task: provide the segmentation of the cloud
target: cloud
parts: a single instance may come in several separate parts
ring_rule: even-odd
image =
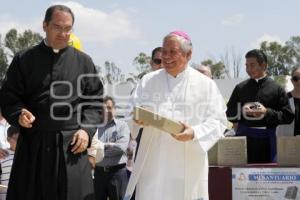
[[[263,35],[250,44],[252,48],[260,48],[260,44],[264,41],[270,42],[274,42],[274,41],[282,45],[286,44],[284,43],[285,42],[281,40],[279,36],[275,35],[267,34],[265,34]]]
[[[10,29],[14,28],[18,30],[18,32],[22,32],[29,29],[33,31],[33,32],[37,32],[41,34],[42,35],[44,35],[44,33],[42,29],[42,18],[29,21],[26,21],[28,22],[19,19],[15,19],[15,18],[7,14],[1,14],[0,17],[0,34],[2,35],[2,39],[3,39],[5,35]]]
[[[103,45],[111,45],[118,40],[124,40],[131,39],[133,40],[140,39],[142,34],[141,33],[136,26],[133,25],[128,14],[120,9],[116,8],[110,12],[104,12],[93,8],[85,7],[77,2],[70,1],[66,2],[56,2],[52,4],[62,4],[66,5],[71,8],[74,13],[75,17],[74,33],[80,37],[80,39],[86,42],[99,43]],[[15,28],[22,33],[26,28],[44,35],[42,27],[43,16],[33,19],[18,19],[9,14],[0,14],[0,33],[3,38],[10,28]]]
[[[242,14],[238,14],[234,15],[227,17],[221,21],[221,24],[225,26],[233,26],[239,24],[243,21],[244,17],[244,15]]]
[[[110,45],[117,40],[122,39],[139,39],[141,36],[141,34],[137,27],[134,26],[130,20],[130,18],[127,13],[117,8],[111,12],[105,12],[92,8],[85,7],[77,2],[70,1],[68,2],[55,2],[66,5],[71,8],[75,15],[75,19],[74,32],[79,35],[81,39],[89,42],[99,42],[106,45]]]

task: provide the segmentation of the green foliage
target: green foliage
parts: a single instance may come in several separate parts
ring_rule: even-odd
[[[2,82],[5,76],[8,66],[8,56],[13,57],[16,53],[29,47],[35,45],[41,41],[42,40],[42,36],[38,33],[34,33],[30,30],[25,30],[22,34],[18,34],[17,30],[15,29],[10,29],[6,34],[4,40],[4,46],[3,44],[0,36],[0,83]],[[5,50],[10,50],[11,52],[9,55],[7,51]]]
[[[209,59],[202,61],[201,64],[206,66],[210,66],[213,65],[213,61],[210,59]]]
[[[277,76],[278,75],[285,75],[289,74],[289,72],[293,64],[293,56],[289,50],[289,48],[276,42],[269,42],[265,41],[261,43],[261,50],[263,50],[266,54],[268,58],[268,62],[267,73],[269,75]]]
[[[300,63],[300,36],[294,36],[292,37],[291,37],[289,41],[286,42],[286,45],[291,56],[292,55],[293,57],[293,62],[294,66],[299,65]]]
[[[151,62],[151,57],[146,55],[146,54],[142,52],[136,57],[135,57],[133,62],[136,67],[136,68],[138,72],[138,74],[146,73],[147,72],[151,71],[150,60]]]
[[[212,75],[214,79],[220,79],[224,78],[225,68],[225,66],[221,61],[217,62],[212,61],[214,60],[208,59],[203,61],[202,60],[201,64],[207,66],[209,66],[211,70]]]
[[[106,82],[110,84],[118,82],[124,81],[125,77],[124,78],[124,74],[121,73],[121,69],[119,67],[118,68],[114,62],[105,61],[104,65],[105,69],[104,81],[106,84]]]
[[[223,79],[224,77],[225,69],[225,65],[220,61],[216,63],[215,62],[212,66],[211,64],[211,69],[213,77],[213,78],[218,79]]]
[[[2,82],[5,76],[6,71],[8,66],[8,62],[7,57],[5,53],[3,45],[1,43],[1,34],[0,36],[0,82]]]
[[[267,73],[274,76],[281,75],[289,75],[293,67],[300,64],[300,36],[294,36],[289,39],[291,40],[286,41],[284,45],[282,45],[276,42],[268,42],[266,41],[262,42],[260,46],[261,50],[265,51],[267,55],[268,59],[268,63],[269,65],[267,69]]]
[[[284,87],[286,83],[286,76],[284,75],[277,75],[279,76],[275,76],[273,77],[276,82],[281,86],[284,88]]]
[[[18,34],[17,30],[16,29],[13,29],[9,30],[5,37],[4,42],[5,40],[5,45],[12,53],[12,57],[18,52],[25,49],[40,43],[43,38],[39,33],[34,33],[30,30],[25,30],[22,34]]]

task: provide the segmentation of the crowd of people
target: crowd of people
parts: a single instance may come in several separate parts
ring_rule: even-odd
[[[131,112],[127,121],[117,119],[115,115],[116,105],[114,97],[104,96],[103,86],[99,78],[92,60],[88,55],[68,44],[75,20],[74,15],[70,8],[63,5],[53,5],[47,9],[43,23],[43,28],[46,34],[45,39],[39,44],[16,54],[10,65],[0,91],[1,120],[0,125],[0,155],[2,171],[1,176],[0,199],[17,200],[128,200],[132,199],[143,200],[163,199],[168,200],[208,200],[208,163],[207,152],[224,134],[228,121],[232,122],[235,135],[247,137],[248,163],[263,163],[276,162],[276,128],[286,123],[293,135],[300,135],[299,109],[300,101],[300,67],[296,67],[291,73],[294,89],[288,93],[267,75],[268,59],[263,51],[255,49],[246,53],[246,71],[250,78],[236,85],[226,106],[223,98],[214,80],[209,67],[200,65],[197,70],[188,65],[193,53],[192,39],[186,32],[180,31],[169,32],[163,39],[162,46],[154,49],[151,58],[152,71],[144,75],[131,93],[130,108],[141,106],[167,118],[176,120],[182,128],[178,133],[168,133],[133,118]]]

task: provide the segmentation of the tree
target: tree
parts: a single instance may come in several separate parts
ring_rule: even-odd
[[[95,65],[96,70],[98,74],[102,74],[103,73],[102,70],[101,66],[97,65]]]
[[[0,36],[0,82],[1,84],[4,79],[5,75],[5,74],[7,70],[8,64],[8,62],[6,54],[4,50],[4,48],[1,41],[1,34]]]
[[[212,66],[211,64],[211,69],[213,77],[213,78],[218,79],[224,79],[225,67],[225,65],[220,61],[216,63],[215,62]]]
[[[10,57],[12,57],[19,51],[25,49],[38,43],[42,40],[42,36],[41,35],[37,33],[33,33],[31,30],[27,30],[22,33],[24,34],[18,34],[17,30],[15,29],[10,29],[6,34],[4,40],[4,44],[2,43],[2,39],[0,35],[0,83],[2,83],[8,67],[8,52],[4,50],[6,48],[11,51]]]
[[[264,51],[266,53],[268,60],[267,74],[274,76],[283,75],[288,75],[293,65],[294,61],[296,55],[292,53],[289,46],[285,45],[282,45],[275,41],[273,42],[269,42],[265,41],[260,44],[260,49]]]
[[[136,57],[135,57],[133,62],[136,67],[136,68],[138,72],[138,74],[145,73],[145,72],[149,72],[151,69],[150,63],[151,59],[151,57],[146,55],[146,54],[142,52]]]
[[[288,50],[287,50],[289,54],[293,56],[293,61],[294,63],[292,64],[297,65],[299,65],[300,63],[300,36],[294,36],[292,37],[291,37],[289,41],[286,42],[286,47],[287,45]]]
[[[225,52],[225,55],[223,56],[221,56],[221,61],[224,65],[225,70],[224,71],[229,79],[230,78],[231,78],[233,73],[233,77],[236,78],[238,78],[240,74],[240,70],[242,65],[242,57],[240,53],[237,53],[234,47],[233,47],[229,50],[228,48]]]
[[[9,30],[5,37],[4,42],[5,40],[5,45],[12,53],[10,56],[12,57],[18,52],[25,49],[40,43],[43,38],[39,33],[34,33],[30,30],[25,30],[22,34],[18,34],[17,30],[16,29],[12,29],[10,30]]]
[[[121,73],[121,69],[120,68],[116,66],[114,62],[105,61],[104,65],[105,67],[106,74],[104,75],[105,77],[106,82],[110,84],[118,82],[124,81],[125,77],[124,74]]]
[[[221,61],[217,62],[212,61],[214,60],[208,59],[203,61],[202,60],[201,64],[207,66],[209,66],[211,70],[212,75],[214,79],[220,79],[224,78],[225,68],[225,66]]]

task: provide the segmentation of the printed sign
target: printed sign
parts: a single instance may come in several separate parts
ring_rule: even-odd
[[[300,200],[300,168],[232,168],[232,196],[233,200]]]

